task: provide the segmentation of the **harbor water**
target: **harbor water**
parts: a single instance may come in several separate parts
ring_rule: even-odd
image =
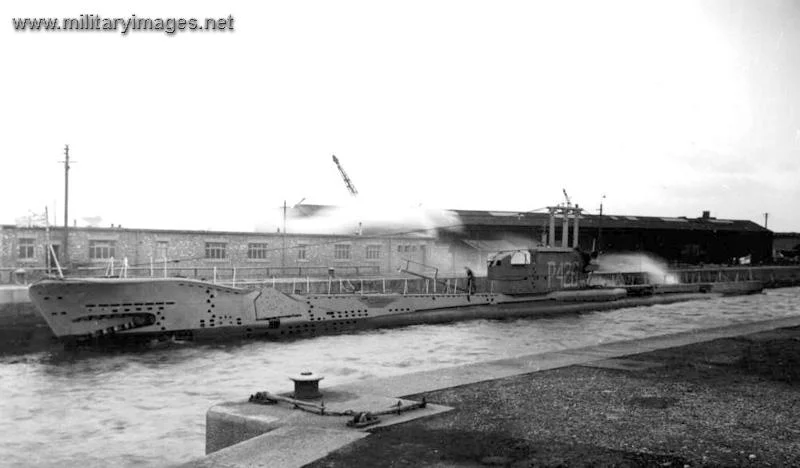
[[[175,465],[204,455],[205,411],[215,403],[244,399],[257,391],[279,392],[292,390],[287,376],[307,369],[323,374],[322,388],[363,379],[453,366],[468,363],[762,320],[800,315],[800,287],[769,290],[762,294],[574,315],[553,318],[492,321],[483,320],[439,325],[425,325],[279,342],[253,341],[222,345],[204,345],[171,343],[147,349],[109,352],[90,350],[47,352],[0,358],[0,465],[12,467],[37,466],[126,467]]]

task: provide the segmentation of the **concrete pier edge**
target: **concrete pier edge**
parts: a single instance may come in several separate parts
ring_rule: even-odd
[[[404,395],[412,395],[534,372],[590,363],[662,349],[791,327],[800,326],[800,315],[783,318],[737,324],[625,341],[620,341],[578,348],[534,354],[373,379],[320,389],[325,393],[333,396],[334,403],[373,405],[395,401]],[[312,462],[350,443],[369,435],[368,430],[349,429],[345,425],[346,418],[327,418],[297,411],[290,415],[286,407],[256,405],[242,400],[213,406],[207,413],[207,446],[216,449],[205,457],[182,465],[186,467],[235,467],[254,466],[299,467]],[[428,409],[409,412],[395,420],[388,418],[384,425],[395,424],[449,410],[445,407],[430,404]]]

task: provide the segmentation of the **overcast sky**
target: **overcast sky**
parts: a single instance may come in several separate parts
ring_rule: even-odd
[[[10,224],[29,210],[56,209],[59,223],[63,220],[63,146],[68,142],[74,161],[70,181],[70,219],[94,217],[126,227],[250,230],[272,218],[283,201],[339,205],[353,203],[330,157],[336,153],[365,201],[371,206],[509,210],[531,210],[561,201],[563,188],[581,205],[596,211],[604,193],[606,213],[694,217],[709,209],[718,218],[750,219],[763,225],[765,211],[773,231],[800,231],[800,3],[789,1],[730,2],[630,1],[445,1],[117,2],[2,2],[0,116],[2,190],[0,223]],[[11,17],[76,17],[86,12],[106,17],[235,17],[235,32],[183,33],[14,32]]]

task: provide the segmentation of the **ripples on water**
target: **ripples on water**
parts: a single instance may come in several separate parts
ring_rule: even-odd
[[[0,466],[162,466],[190,460],[204,455],[205,411],[215,403],[243,399],[258,390],[288,391],[292,388],[287,376],[309,368],[325,376],[325,387],[359,380],[482,361],[745,322],[800,315],[800,288],[769,290],[765,294],[565,316],[556,318],[495,321],[482,320],[441,325],[425,325],[281,342],[249,342],[223,346],[170,344],[169,348],[110,353],[94,351],[39,353],[0,359]]]

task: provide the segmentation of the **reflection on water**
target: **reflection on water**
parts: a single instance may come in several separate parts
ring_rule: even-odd
[[[229,345],[170,344],[164,348],[120,352],[81,351],[31,354],[0,359],[0,416],[0,466],[161,466],[186,461],[204,455],[205,411],[217,402],[243,399],[258,390],[285,391],[292,389],[287,376],[308,369],[323,374],[325,387],[368,378],[446,367],[474,362],[731,324],[800,314],[800,288],[770,290],[766,294],[532,320],[477,321],[440,325],[425,325],[281,342],[248,342]]]

